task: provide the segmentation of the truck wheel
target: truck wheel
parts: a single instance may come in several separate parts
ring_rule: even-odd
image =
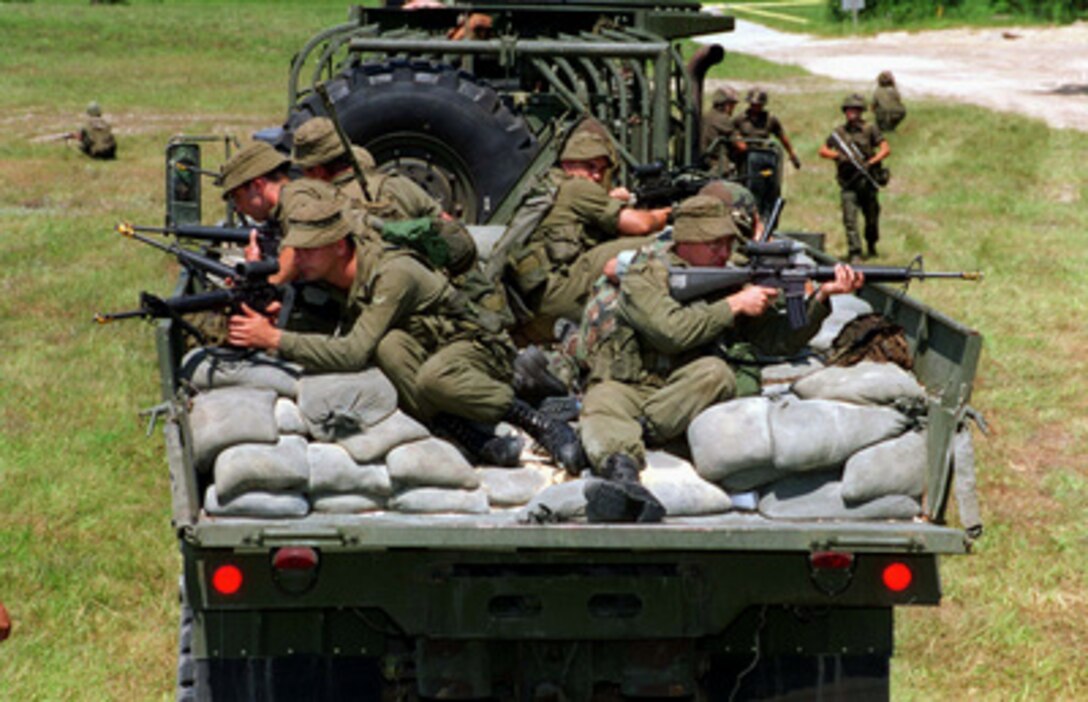
[[[470,223],[485,222],[518,180],[539,150],[539,143],[523,119],[505,106],[494,89],[452,66],[424,61],[393,60],[355,65],[327,85],[342,126],[352,142],[369,148],[381,170],[395,171],[411,177],[443,204],[445,209]],[[311,117],[326,113],[319,97],[311,94],[296,107],[288,121],[287,130],[291,131]]]

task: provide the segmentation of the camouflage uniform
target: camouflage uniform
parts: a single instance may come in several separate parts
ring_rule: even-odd
[[[101,115],[101,109],[97,102],[91,102],[86,109],[88,120],[79,132],[80,150],[85,154],[93,158],[107,160],[114,159],[116,155],[116,142],[109,124]]]
[[[280,355],[314,372],[343,372],[360,370],[374,362],[397,387],[401,408],[424,421],[441,412],[491,424],[502,419],[514,401],[511,382],[514,348],[507,335],[498,329],[485,329],[480,316],[443,274],[436,272],[409,250],[387,247],[372,239],[355,237],[356,274],[343,305],[336,335],[306,334],[283,330],[279,345]],[[302,248],[323,246],[352,235],[351,226],[337,206],[325,207],[316,218],[311,211],[325,204],[301,205],[289,217],[286,245]]]
[[[857,221],[859,212],[864,216],[865,222],[864,238],[870,251],[874,250],[879,237],[879,225],[880,207],[878,198],[879,190],[845,158],[840,158],[837,164],[837,181],[840,188],[842,215],[848,246],[848,254],[851,258],[862,256],[862,246]],[[836,127],[835,131],[844,142],[856,145],[864,160],[871,158],[885,140],[879,128],[860,119],[855,124],[848,121],[843,125]],[[828,149],[841,150],[829,135],[826,145]]]
[[[708,167],[716,173],[724,177],[731,175],[735,169],[734,165],[735,155],[730,141],[735,128],[733,115],[724,109],[726,105],[738,103],[738,97],[735,90],[728,88],[715,91],[712,101],[713,108],[703,115],[701,129],[700,150]],[[717,140],[718,144],[711,153],[710,148]]]
[[[873,93],[871,104],[876,123],[882,132],[894,132],[899,123],[905,118],[906,110],[896,86],[892,74],[885,70],[878,77],[878,86]]]
[[[814,334],[831,309],[811,298],[808,308],[809,322],[803,329],[794,331],[778,314],[770,311],[759,318],[734,317],[727,301],[679,303],[668,292],[668,268],[689,265],[672,251],[671,244],[658,244],[642,250],[621,278],[614,304],[614,320],[600,330],[588,349],[589,388],[585,396],[580,423],[583,443],[592,466],[598,470],[611,454],[626,454],[643,464],[645,452],[644,441],[661,444],[681,436],[692,419],[707,407],[737,395],[737,378],[727,362],[710,353],[710,345],[721,338],[727,343],[745,340],[769,350],[798,348]],[[709,241],[736,232],[724,205],[710,196],[697,196],[682,203],[677,210],[674,236],[677,241]]]

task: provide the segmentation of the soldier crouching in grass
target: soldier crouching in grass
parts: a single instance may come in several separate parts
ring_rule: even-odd
[[[733,341],[750,340],[761,348],[776,349],[802,346],[814,335],[830,312],[829,296],[856,291],[864,284],[863,276],[846,265],[836,266],[835,280],[820,286],[807,299],[808,324],[794,331],[784,316],[772,310],[779,290],[752,284],[720,300],[681,303],[669,296],[669,268],[693,266],[724,267],[731,258],[738,231],[727,207],[716,197],[701,195],[687,199],[677,207],[671,242],[658,242],[642,249],[619,278],[619,294],[615,298],[612,321],[599,327],[601,331],[587,352],[590,377],[580,421],[583,444],[594,472],[605,480],[586,485],[587,519],[596,522],[654,522],[664,517],[664,507],[639,482],[639,474],[645,464],[645,444],[664,444],[682,435],[691,421],[708,406],[733,398],[737,391],[735,373],[726,361],[710,353],[710,345],[721,337]]]
[[[567,424],[548,418],[514,397],[511,385],[515,348],[499,322],[473,305],[441,272],[435,270],[412,250],[389,245],[359,229],[363,226],[345,213],[343,196],[327,196],[316,190],[299,193],[289,209],[283,246],[293,247],[302,281],[321,281],[345,293],[337,333],[328,335],[277,329],[268,318],[246,307],[230,319],[229,342],[239,347],[275,350],[282,357],[300,364],[309,372],[354,372],[376,364],[397,389],[400,408],[420,420],[443,429],[483,462],[498,465],[517,465],[521,442],[478,429],[474,423],[492,425],[503,420],[525,429],[566,470],[577,473],[585,462],[577,435]]]

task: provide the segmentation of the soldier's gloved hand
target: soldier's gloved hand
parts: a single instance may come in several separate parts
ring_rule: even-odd
[[[799,170],[802,166],[801,162],[799,158],[796,154],[792,154],[790,158],[792,164],[795,168]]]

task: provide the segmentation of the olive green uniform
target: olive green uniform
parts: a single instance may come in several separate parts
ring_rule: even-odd
[[[758,318],[734,317],[727,301],[679,303],[668,292],[668,268],[688,265],[670,251],[632,264],[622,278],[617,303],[615,328],[592,349],[589,355],[590,385],[584,399],[580,425],[583,444],[591,464],[598,469],[609,454],[622,453],[644,462],[644,440],[661,444],[682,435],[693,418],[708,406],[736,396],[737,378],[727,362],[708,353],[708,345],[721,337],[726,344],[749,342],[770,353],[795,350],[812,337],[831,310],[828,305],[809,299],[808,324],[796,331],[778,313],[771,311]]]
[[[714,108],[703,115],[701,133],[700,150],[708,167],[718,174],[728,176],[734,171],[733,158],[733,147],[730,141],[735,130],[734,117]],[[717,144],[711,152],[711,146],[719,139]]]
[[[493,423],[502,419],[513,401],[512,376],[513,345],[503,332],[484,329],[463,295],[440,273],[433,270],[405,249],[390,248],[373,241],[357,239],[356,275],[345,302],[336,336],[282,332],[279,348],[281,355],[312,371],[338,372],[357,371],[375,362],[397,388],[402,409],[424,421],[442,411],[476,421]]]
[[[90,157],[100,159],[113,159],[116,155],[116,142],[110,126],[107,121],[100,116],[90,116],[80,131],[80,150]]]
[[[864,238],[872,249],[879,239],[879,225],[880,207],[878,197],[878,189],[845,158],[840,158],[837,164],[837,181],[840,188],[842,215],[848,246],[848,256],[861,256],[862,246],[857,222],[859,211],[865,218]],[[860,153],[863,161],[872,157],[885,140],[879,128],[860,119],[856,122],[848,122],[834,130],[844,142],[855,145]],[[839,152],[840,148],[829,135],[826,146]]]
[[[872,99],[872,107],[878,127],[883,132],[893,132],[906,115],[906,110],[896,86],[891,85],[881,85],[875,89]]]
[[[765,111],[754,113],[750,111],[746,111],[733,119],[734,131],[734,140],[766,140],[773,136],[781,140],[784,132],[780,121],[773,115]]]

